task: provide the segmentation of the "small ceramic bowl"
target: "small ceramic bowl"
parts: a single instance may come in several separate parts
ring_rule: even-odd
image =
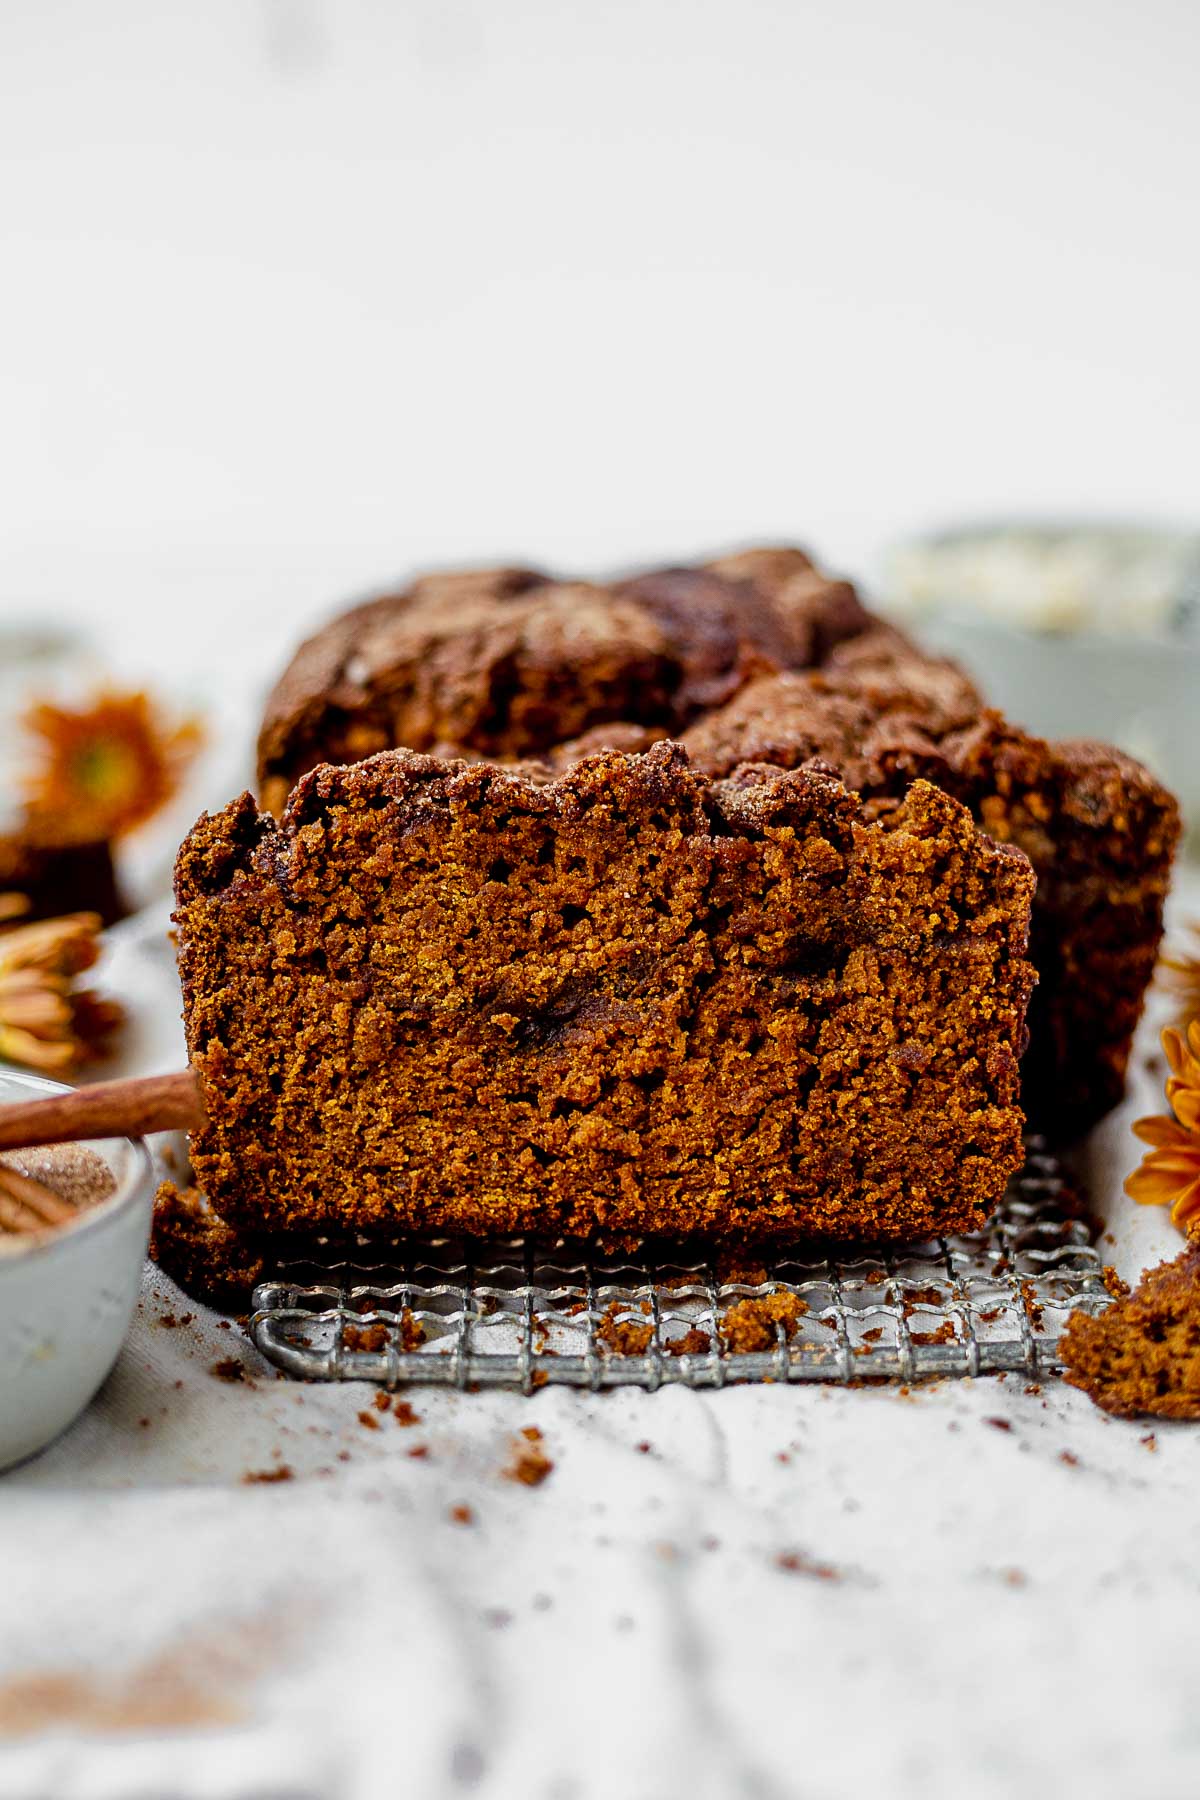
[[[151,1221],[154,1186],[151,1156],[142,1141],[119,1139],[86,1143],[106,1164],[116,1182],[113,1194],[81,1212],[79,1220],[32,1242],[0,1236],[0,1468],[5,1468],[43,1448],[79,1416],[111,1370],[127,1333],[140,1286]],[[66,1091],[61,1084],[0,1069],[0,1105]]]
[[[896,546],[883,561],[877,586],[890,611],[926,645],[961,662],[977,678],[988,699],[1021,725],[1050,738],[1093,738],[1114,743],[1142,761],[1178,795],[1194,849],[1200,848],[1200,757],[1196,757],[1200,708],[1200,532],[1075,521],[1057,525],[1014,523],[947,530]]]

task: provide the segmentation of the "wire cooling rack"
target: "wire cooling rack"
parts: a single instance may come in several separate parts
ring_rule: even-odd
[[[250,1329],[259,1351],[288,1375],[319,1380],[365,1380],[387,1388],[410,1383],[531,1390],[546,1384],[720,1387],[731,1382],[905,1380],[1017,1370],[1033,1376],[1057,1372],[1057,1341],[1071,1308],[1097,1312],[1109,1302],[1092,1233],[1058,1161],[1032,1141],[1023,1167],[987,1230],[890,1251],[855,1247],[836,1257],[799,1246],[761,1263],[752,1251],[732,1259],[676,1245],[613,1258],[574,1244],[541,1245],[517,1238],[472,1245],[451,1238],[319,1241],[256,1287]]]

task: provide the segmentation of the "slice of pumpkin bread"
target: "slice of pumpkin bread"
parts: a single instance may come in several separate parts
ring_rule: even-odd
[[[877,822],[827,769],[744,766],[708,781],[677,744],[586,758],[561,775],[393,751],[305,776],[278,823],[245,797],[196,825],[179,853],[176,909],[188,1045],[210,1118],[192,1142],[196,1179],[223,1217],[246,1228],[451,1228],[477,1235],[525,1231],[631,1241],[644,1237],[910,1239],[981,1223],[1022,1158],[1017,1074],[1033,972],[1025,958],[1034,876],[1025,855],[980,835],[965,807],[921,780]]]

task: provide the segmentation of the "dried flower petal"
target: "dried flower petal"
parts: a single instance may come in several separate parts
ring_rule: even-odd
[[[83,914],[0,930],[0,1057],[49,1074],[66,1074],[100,1053],[109,1037],[124,1019],[120,1006],[89,991],[73,989],[73,977],[94,963],[100,951],[96,940],[100,922],[94,914]]]
[[[175,794],[181,776],[202,739],[198,721],[165,722],[144,692],[122,693],[106,690],[80,710],[44,703],[34,707],[24,722],[40,741],[41,761],[25,781],[26,809],[30,819],[52,819],[59,835],[103,839],[121,837],[153,816]]]

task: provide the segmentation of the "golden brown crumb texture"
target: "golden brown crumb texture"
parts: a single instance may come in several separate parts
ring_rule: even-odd
[[[369,1226],[733,1238],[795,1235],[908,1238],[979,1223],[1021,1159],[1017,1064],[1032,973],[1024,957],[1034,877],[1024,856],[982,837],[963,806],[922,780],[875,821],[829,772],[746,765],[710,781],[675,744],[641,754],[601,753],[556,776],[395,751],[304,777],[279,824],[245,798],[196,826],[179,855],[177,916],[188,1042],[212,1121],[192,1141],[196,1180],[225,1219],[251,1229]]]

